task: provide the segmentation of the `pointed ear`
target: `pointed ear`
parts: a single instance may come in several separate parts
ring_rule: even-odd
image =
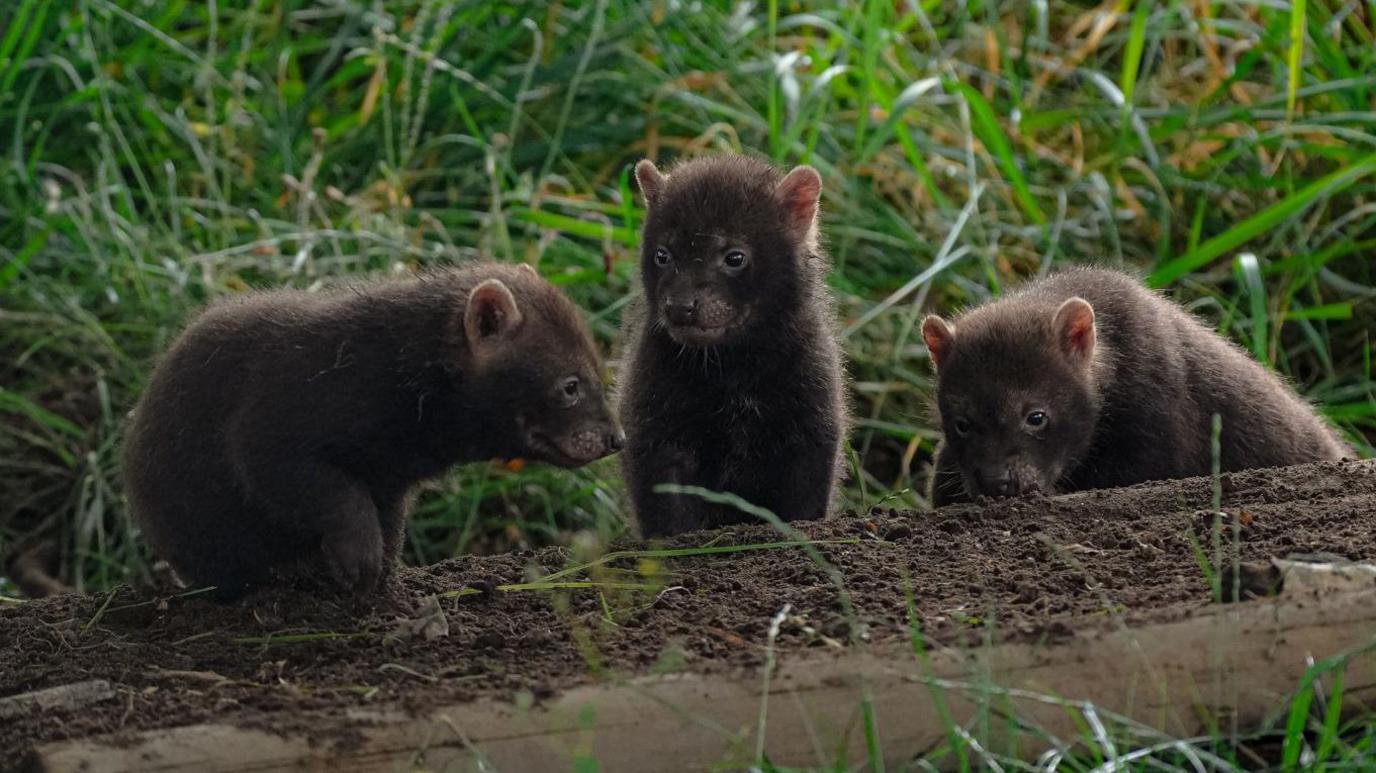
[[[496,338],[513,330],[521,323],[521,315],[513,295],[507,286],[498,279],[489,279],[480,283],[470,292],[464,314],[464,330],[470,344],[475,347],[491,342]]]
[[[523,262],[518,264],[517,263],[519,269],[528,273],[532,276],[538,278],[539,274],[535,267],[527,263]]]
[[[1074,362],[1087,366],[1091,360],[1096,343],[1095,314],[1091,305],[1081,297],[1071,297],[1060,306],[1053,317],[1053,330],[1061,351]]]
[[[654,204],[663,190],[667,177],[660,172],[652,161],[644,159],[636,164],[635,173],[638,185],[648,208]]]
[[[929,315],[922,322],[922,334],[932,360],[935,366],[940,368],[943,361],[949,354],[954,341],[955,330],[948,322],[936,315]]]
[[[804,236],[812,230],[817,215],[822,183],[820,176],[815,169],[810,166],[803,165],[794,168],[776,185],[775,197],[783,206],[789,218],[790,231]]]

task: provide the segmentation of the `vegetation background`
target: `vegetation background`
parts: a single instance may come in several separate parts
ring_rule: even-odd
[[[1372,353],[1376,295],[1376,4],[1373,0],[1140,0],[1007,2],[911,0],[829,2],[328,0],[0,0],[0,601],[9,593],[3,557],[33,552],[62,580],[88,592],[149,578],[151,558],[126,517],[117,463],[121,424],[159,352],[194,310],[216,296],[281,285],[310,287],[354,275],[386,275],[485,257],[529,263],[578,299],[614,362],[619,316],[630,294],[642,211],[628,174],[635,160],[740,152],[819,167],[825,179],[824,215],[857,415],[846,504],[926,506],[920,493],[933,445],[930,366],[914,326],[924,312],[977,303],[1061,263],[1095,261],[1135,268],[1297,385],[1369,456],[1376,430]],[[427,490],[413,516],[408,561],[587,537],[601,544],[623,531],[624,506],[614,461],[573,473],[484,463],[463,468]],[[1361,767],[1376,740],[1371,722],[1340,726],[1334,710],[1323,714],[1320,755]],[[1284,760],[1300,761],[1312,687],[1307,680],[1291,706]],[[1201,764],[1186,742],[1165,741],[1178,764]]]
[[[146,577],[150,560],[125,516],[117,462],[121,423],[158,353],[191,312],[212,298],[257,287],[312,286],[346,275],[388,275],[485,256],[529,263],[576,298],[614,359],[619,314],[629,298],[642,210],[628,172],[635,161],[738,151],[818,167],[825,178],[824,216],[858,416],[847,505],[926,505],[920,494],[936,432],[930,420],[931,372],[914,324],[924,312],[976,303],[1060,263],[1091,260],[1137,268],[1295,383],[1368,455],[1376,428],[1371,331],[1376,306],[1376,49],[1372,2],[893,2],[820,3],[598,2],[10,0],[0,10],[0,554],[47,541],[59,577],[87,591]],[[623,530],[624,505],[613,461],[576,473],[475,464],[428,489],[415,512],[407,557],[412,562],[567,539],[582,529],[606,540]]]

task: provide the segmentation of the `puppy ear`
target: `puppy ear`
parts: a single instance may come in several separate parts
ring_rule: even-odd
[[[470,345],[476,348],[490,343],[514,330],[521,323],[522,317],[513,294],[503,282],[495,278],[483,281],[470,292],[464,312],[464,331]]]
[[[954,342],[955,330],[949,323],[939,316],[935,315],[930,315],[923,319],[922,328],[922,334],[933,363],[937,368],[941,368],[942,363],[949,355]]]
[[[1064,302],[1054,314],[1052,325],[1060,350],[1073,362],[1086,367],[1091,361],[1096,343],[1095,314],[1091,305],[1081,297],[1071,297]]]
[[[659,171],[653,162],[648,159],[644,159],[636,164],[635,173],[638,185],[646,203],[647,208],[653,206],[657,201],[667,181],[667,177]]]
[[[817,216],[822,184],[820,176],[813,167],[805,165],[793,168],[775,187],[775,197],[783,207],[788,220],[789,230],[800,237],[808,235],[813,229]]]

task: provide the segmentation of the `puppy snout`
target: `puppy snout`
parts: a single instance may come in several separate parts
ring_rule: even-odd
[[[691,325],[696,323],[699,304],[697,298],[681,299],[668,299],[665,303],[665,315],[671,323],[677,325]]]
[[[995,469],[981,471],[980,476],[981,488],[986,495],[1004,497],[1015,496],[1021,492],[1021,486],[1019,477],[1012,468],[1004,467]]]
[[[612,452],[617,452],[622,450],[626,444],[626,437],[623,431],[618,428],[614,428],[611,432],[606,435],[605,442],[607,448]]]

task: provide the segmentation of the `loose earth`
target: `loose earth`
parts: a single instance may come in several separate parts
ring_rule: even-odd
[[[929,512],[877,510],[797,525],[799,536],[758,524],[687,534],[657,545],[617,544],[616,551],[708,549],[715,552],[688,556],[632,555],[549,578],[588,561],[560,548],[488,557],[466,557],[399,571],[384,594],[361,604],[310,580],[260,592],[230,606],[178,589],[123,589],[97,596],[69,595],[0,607],[0,698],[99,678],[112,684],[114,697],[74,707],[37,710],[0,722],[0,770],[12,769],[37,742],[219,721],[289,733],[310,730],[309,710],[388,706],[414,711],[486,697],[538,703],[573,685],[661,671],[756,671],[763,663],[770,620],[788,605],[775,646],[781,657],[802,649],[905,646],[919,629],[929,645],[974,646],[987,642],[1052,640],[1086,627],[1180,616],[1216,600],[1201,555],[1214,567],[1298,555],[1360,560],[1376,558],[1376,462],[1349,461],[1222,475],[1222,516],[1211,514],[1215,481],[1202,478],[1062,496],[1002,500]]]

